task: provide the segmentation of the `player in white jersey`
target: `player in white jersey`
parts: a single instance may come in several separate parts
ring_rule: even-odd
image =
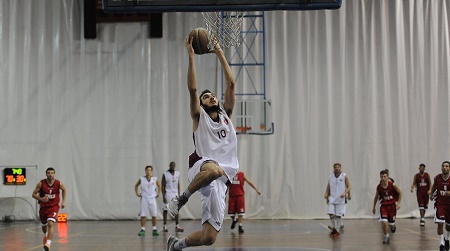
[[[161,191],[161,186],[157,178],[152,176],[153,166],[146,166],[145,171],[146,175],[141,177],[140,178],[135,185],[135,192],[137,196],[141,198],[140,203],[140,217],[141,229],[138,235],[141,236],[145,236],[145,225],[148,212],[152,218],[152,232],[153,236],[158,236],[159,234],[156,228],[157,207],[156,200],[159,196]],[[138,188],[140,188],[140,193],[138,192]]]
[[[180,250],[187,247],[193,246],[212,245],[215,241],[223,223],[225,208],[225,198],[227,188],[226,184],[235,176],[239,168],[237,156],[237,138],[235,129],[230,119],[235,103],[235,82],[231,69],[219,44],[216,45],[213,51],[219,59],[224,73],[226,84],[223,107],[221,107],[215,95],[206,89],[198,97],[197,88],[194,55],[192,44],[193,37],[186,36],[185,43],[189,58],[188,75],[187,79],[190,98],[190,113],[193,123],[193,128],[195,151],[189,158],[189,166],[188,177],[189,185],[182,195],[172,200],[168,205],[168,212],[173,216],[177,214],[179,210],[187,201],[191,194],[197,191],[201,192],[202,212],[202,229],[182,239],[170,236],[167,242],[167,251]]]
[[[324,198],[325,198],[328,205],[328,212],[332,224],[331,227],[332,231],[330,234],[331,237],[338,238],[340,234],[339,233],[339,229],[341,225],[341,217],[345,214],[346,204],[346,197],[349,193],[351,189],[350,183],[346,174],[341,171],[341,164],[336,162],[333,166],[334,171],[330,173],[328,182]]]
[[[164,225],[163,228],[164,232],[168,232],[167,223],[167,203],[177,196],[179,196],[180,187],[179,180],[180,172],[175,170],[176,163],[172,161],[169,165],[169,170],[163,173],[162,180],[161,179],[162,187],[162,192],[164,205],[163,210],[163,221]],[[175,232],[181,232],[185,231],[179,226],[179,213],[175,217],[176,226],[175,227]]]

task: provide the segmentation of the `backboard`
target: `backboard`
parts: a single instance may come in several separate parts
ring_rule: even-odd
[[[237,134],[269,135],[274,134],[274,125],[272,117],[272,109],[270,100],[261,100],[255,99],[251,100],[250,99],[246,100],[236,100],[235,106],[233,110],[232,121],[236,129]]]
[[[339,9],[342,4],[342,0],[257,0],[103,0],[103,10],[106,12],[119,13],[117,12],[128,13],[140,13],[163,12],[201,12],[224,11],[258,11],[281,10],[309,10],[332,9]]]

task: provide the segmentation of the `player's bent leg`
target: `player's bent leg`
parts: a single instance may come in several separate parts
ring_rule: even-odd
[[[187,246],[194,246],[211,245],[215,243],[218,233],[218,232],[210,223],[206,221],[203,225],[202,231],[198,231],[190,235],[186,238],[186,242]]]
[[[223,170],[216,162],[212,161],[206,161],[200,166],[200,171],[191,182],[188,187],[188,190],[192,193],[196,192],[197,191],[201,188],[205,186],[210,184],[213,181],[226,174]]]
[[[213,181],[225,175],[225,173],[221,167],[213,160],[208,160],[201,162],[203,160],[200,160],[193,166],[190,172],[199,172],[192,178],[187,178],[191,181],[186,191],[180,196],[173,199],[167,204],[168,212],[171,217],[175,217],[179,212],[179,211],[187,202],[191,194],[192,194],[199,190],[199,189],[208,185]],[[190,176],[191,174],[187,175]]]

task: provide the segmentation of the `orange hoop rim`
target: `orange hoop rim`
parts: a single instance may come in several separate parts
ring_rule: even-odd
[[[251,127],[245,126],[238,126],[240,127],[236,127],[236,131],[238,131],[240,133],[247,133],[247,131],[251,130]]]

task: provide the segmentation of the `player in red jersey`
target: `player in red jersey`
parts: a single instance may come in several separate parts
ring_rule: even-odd
[[[66,188],[60,181],[55,179],[55,172],[54,168],[50,167],[46,171],[46,179],[41,180],[36,186],[33,192],[32,197],[39,201],[40,208],[39,213],[40,218],[42,225],[42,230],[44,233],[43,243],[43,247],[45,251],[49,251],[50,249],[51,242],[54,232],[54,227],[61,202],[61,208],[65,208]],[[60,200],[60,189],[61,191],[62,198]]]
[[[261,193],[249,178],[242,172],[238,172],[235,177],[234,176],[230,184],[228,185],[229,189],[229,196],[228,213],[232,219],[231,229],[234,229],[237,222],[239,222],[239,233],[245,233],[242,226],[243,216],[245,213],[245,198],[244,183],[247,182],[260,196]],[[237,219],[235,218],[237,214]]]
[[[431,179],[429,175],[425,170],[425,164],[420,164],[419,167],[419,173],[415,174],[411,187],[411,193],[415,192],[414,191],[414,187],[416,187],[416,193],[420,214],[420,226],[425,226],[425,223],[424,216],[428,206],[429,197],[428,192],[431,186]]]
[[[433,184],[428,192],[429,195],[435,196],[435,221],[438,225],[437,229],[437,233],[439,238],[440,246],[440,251],[449,250],[450,246],[449,240],[450,224],[450,181],[449,177],[450,167],[450,161],[443,161],[441,171],[442,173],[435,176]],[[445,237],[443,228],[445,222],[446,228]]]
[[[399,211],[402,197],[402,193],[398,186],[394,183],[389,180],[388,172],[385,170],[380,171],[380,177],[381,183],[377,186],[376,193],[374,199],[372,212],[375,214],[377,201],[380,201],[380,220],[382,223],[382,229],[385,237],[382,244],[389,244],[390,240],[388,229],[390,224],[392,234],[395,233],[396,229],[395,222],[397,210]]]

